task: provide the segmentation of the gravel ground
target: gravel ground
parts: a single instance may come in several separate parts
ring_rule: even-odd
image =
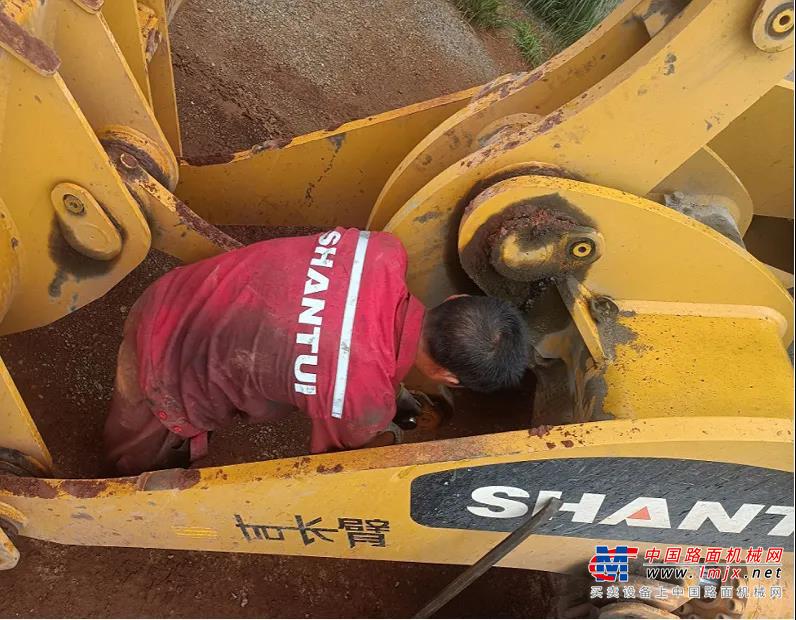
[[[172,25],[172,45],[179,104],[184,125],[183,136],[186,155],[204,154],[246,148],[261,141],[295,136],[484,83],[501,74],[524,69],[525,65],[507,32],[488,34],[475,32],[447,0],[191,0],[185,3]]]

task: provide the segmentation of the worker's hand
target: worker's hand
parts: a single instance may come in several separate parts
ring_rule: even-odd
[[[406,430],[411,430],[417,426],[417,418],[422,414],[422,404],[418,398],[401,384],[396,400],[396,414],[393,421],[400,427]]]

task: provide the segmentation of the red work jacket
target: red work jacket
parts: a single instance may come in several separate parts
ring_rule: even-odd
[[[171,271],[150,286],[139,301],[141,311],[136,336],[140,385],[154,412],[176,434],[189,437],[225,426],[240,412],[250,421],[265,421],[299,409],[312,419],[311,451],[317,452],[361,446],[388,426],[395,414],[395,390],[414,362],[425,308],[406,288],[407,255],[399,240],[389,233],[338,228],[322,234],[261,242]]]

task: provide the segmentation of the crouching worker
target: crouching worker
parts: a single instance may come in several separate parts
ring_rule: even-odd
[[[388,233],[339,228],[319,235],[267,240],[174,270],[153,283],[130,310],[119,354],[115,388],[105,431],[106,456],[118,473],[130,475],[153,469],[184,466],[206,454],[208,432],[224,427],[239,417],[248,422],[265,422],[302,410],[312,421],[310,445],[312,453],[394,443],[398,433],[392,429],[398,386],[413,365],[430,379],[443,384],[487,392],[518,384],[529,362],[524,319],[512,305],[489,297],[457,296],[428,311],[406,290],[407,255],[398,239]]]

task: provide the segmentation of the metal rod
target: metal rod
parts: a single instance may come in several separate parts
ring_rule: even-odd
[[[442,607],[453,599],[478,578],[530,536],[539,525],[550,520],[561,506],[562,502],[556,498],[551,498],[543,508],[520,525],[508,536],[495,546],[454,580],[413,617],[417,619],[425,619],[429,618]]]

